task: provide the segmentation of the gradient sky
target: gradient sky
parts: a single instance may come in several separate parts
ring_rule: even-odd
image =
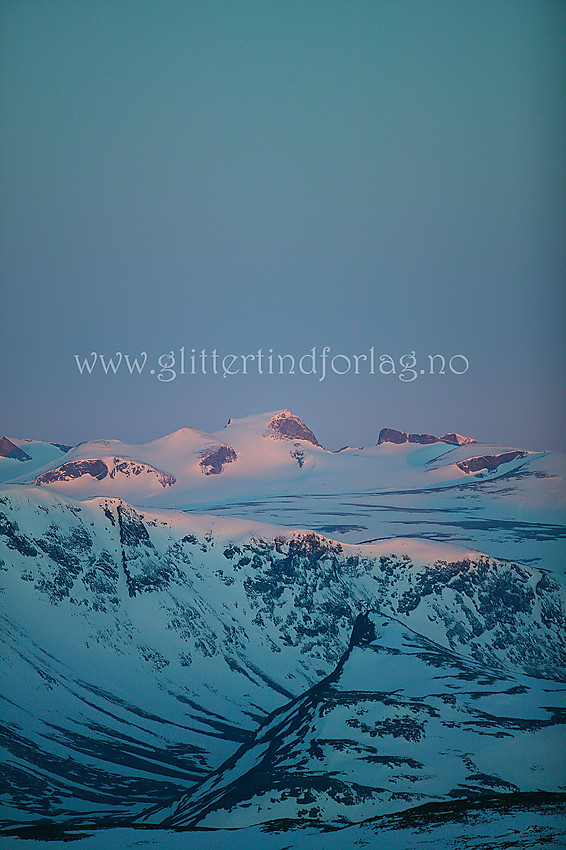
[[[424,0],[221,2],[20,0],[2,3],[2,152],[2,433],[70,443],[104,436],[142,443],[188,424],[214,431],[230,417],[288,407],[304,419],[325,446],[371,445],[383,425],[438,434],[454,430],[486,440],[533,449],[566,449],[564,406],[565,191],[565,2]],[[180,346],[243,354],[262,348],[300,355],[315,346],[352,355],[374,349],[397,358],[407,352],[465,354],[471,365],[466,375],[426,376],[408,384],[384,375],[332,376],[322,383],[310,376],[181,376],[167,384],[150,375],[78,375],[73,354],[147,351],[151,358]]]

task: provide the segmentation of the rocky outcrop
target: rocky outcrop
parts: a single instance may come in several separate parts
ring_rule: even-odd
[[[119,474],[127,477],[148,473],[155,475],[161,487],[171,486],[176,483],[176,478],[170,474],[157,469],[150,465],[118,457],[114,457],[108,463],[100,459],[87,459],[67,462],[56,469],[43,473],[35,479],[36,485],[41,485],[74,480],[89,475],[98,480],[103,480],[108,474],[111,479],[115,479]]]
[[[433,444],[444,441],[442,439],[433,435],[427,434],[408,434],[408,441],[411,443],[415,443],[425,445],[429,444]]]
[[[446,433],[439,441],[450,444],[459,445],[463,445],[478,442],[473,438],[467,437],[456,433]]]
[[[425,445],[440,443],[445,443],[453,445],[462,445],[470,443],[476,443],[475,439],[467,437],[454,433],[448,433],[441,437],[429,434],[410,434],[395,429],[387,428],[383,428],[380,432],[378,439],[377,446],[387,442],[395,444],[402,444],[407,442]]]
[[[457,467],[467,474],[478,472],[484,470],[491,471],[496,469],[502,464],[507,463],[518,458],[522,458],[527,456],[528,452],[516,450],[496,455],[477,456],[458,463]]]
[[[31,456],[20,448],[8,438],[5,436],[0,439],[0,457],[15,459],[21,461],[32,460]]]
[[[85,475],[89,475],[98,480],[103,480],[108,474],[108,468],[104,461],[97,459],[84,459],[86,460],[73,461],[66,463],[55,469],[44,473],[38,476],[35,481],[36,485],[41,485],[77,479]]]
[[[288,410],[283,410],[276,414],[268,423],[268,427],[272,433],[268,436],[273,436],[295,440],[301,440],[312,443],[313,445],[321,447],[321,445],[311,430],[307,427],[303,421]]]
[[[59,448],[62,453],[65,453],[71,450],[74,447],[69,445],[57,443],[51,443],[51,445],[56,446],[54,447]]]
[[[237,460],[237,454],[233,448],[227,445],[223,444],[211,450],[205,449],[199,464],[202,472],[206,475],[217,474],[221,474],[226,465]]]
[[[380,432],[377,445],[381,445],[383,443],[388,442],[396,444],[402,444],[408,442],[408,435],[406,432],[402,432],[395,429],[387,428],[383,428]]]
[[[295,444],[295,448],[290,451],[290,455],[293,459],[297,461],[299,468],[302,468],[304,464],[304,460],[305,456],[299,444]]]
[[[124,458],[114,457],[113,460],[114,466],[109,474],[112,479],[116,478],[119,474],[128,477],[132,475],[136,476],[145,472],[154,473],[162,487],[171,486],[176,483],[176,478],[171,474],[158,469],[150,465]]]

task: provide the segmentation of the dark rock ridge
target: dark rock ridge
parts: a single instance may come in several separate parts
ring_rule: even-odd
[[[276,414],[268,423],[268,427],[273,434],[279,437],[295,440],[301,440],[309,442],[316,446],[322,447],[311,430],[306,426],[304,422],[288,410],[283,410]]]
[[[408,443],[428,444],[432,444],[445,441],[433,435],[427,434],[408,434]]]
[[[202,472],[206,475],[217,474],[221,474],[226,465],[237,460],[237,454],[233,448],[225,444],[223,444],[213,449],[205,449],[201,460],[199,464]]]
[[[527,456],[528,452],[516,450],[496,455],[477,456],[458,463],[457,466],[464,472],[468,474],[484,470],[492,471],[502,464],[507,463],[518,458],[522,458]]]
[[[76,445],[77,447],[86,445],[90,445],[94,447],[106,449],[110,449],[110,441],[101,439],[102,440],[88,440],[82,441]]]
[[[57,443],[52,443],[50,444],[58,448],[59,448],[62,453],[65,453],[71,450],[74,447],[69,445]]]
[[[98,480],[103,480],[107,475],[114,480],[119,473],[126,476],[139,475],[145,472],[154,473],[162,487],[170,486],[176,483],[176,478],[171,474],[158,470],[150,465],[114,456],[111,470],[104,461],[99,459],[88,459],[68,462],[53,470],[43,473],[36,478],[35,484],[40,485],[63,481],[70,481],[81,477],[85,475],[89,475]]]
[[[31,456],[29,455],[15,444],[8,438],[5,436],[0,439],[0,457],[10,458],[22,461],[32,460]]]
[[[410,434],[395,429],[387,428],[383,428],[380,432],[377,445],[387,442],[396,444],[413,443],[425,445],[439,443],[443,443],[455,445],[461,445],[478,442],[475,439],[461,436],[455,433],[446,433],[443,437],[427,434]]]
[[[108,467],[102,460],[96,459],[88,459],[84,460],[67,462],[56,469],[46,472],[38,476],[35,481],[36,485],[48,484],[60,481],[67,481],[76,479],[86,475],[91,475],[94,479],[102,480],[108,475]]]
[[[454,433],[448,433],[439,439],[443,442],[456,445],[461,445],[473,443],[477,443],[477,440]]]
[[[402,432],[395,429],[387,428],[383,428],[380,432],[377,445],[381,445],[382,443],[387,442],[398,444],[406,443],[408,440],[408,435],[406,432]]]
[[[118,473],[126,476],[139,475],[145,472],[155,474],[162,487],[171,486],[176,483],[176,478],[171,474],[158,469],[148,464],[118,457],[113,457],[114,466],[109,472],[110,478],[115,479]]]

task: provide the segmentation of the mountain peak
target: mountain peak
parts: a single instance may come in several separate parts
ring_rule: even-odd
[[[4,435],[0,440],[0,457],[16,459],[22,461],[31,460],[30,456]]]
[[[287,409],[283,409],[274,414],[268,423],[268,428],[275,434],[280,437],[296,440],[303,440],[311,443],[316,446],[321,447],[321,445],[311,430],[305,424],[302,420]]]

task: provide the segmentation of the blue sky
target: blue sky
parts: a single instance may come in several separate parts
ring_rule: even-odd
[[[2,294],[3,433],[72,443],[97,436],[144,442],[187,424],[215,430],[229,418],[286,406],[301,416],[327,447],[375,442],[381,426],[436,433],[455,430],[482,439],[534,449],[564,449],[564,169],[565,127],[564,90],[566,5],[553,2],[380,2],[143,2],[3,2],[2,7]],[[163,383],[150,374],[79,375],[73,355],[148,352],[148,370],[159,354],[181,348],[241,354],[270,349],[299,356],[315,347],[349,355],[370,350],[394,357],[416,351],[420,378],[410,383],[379,374],[331,375],[324,381],[306,375],[185,375]],[[471,364],[465,375],[420,375],[428,353],[464,354]]]

